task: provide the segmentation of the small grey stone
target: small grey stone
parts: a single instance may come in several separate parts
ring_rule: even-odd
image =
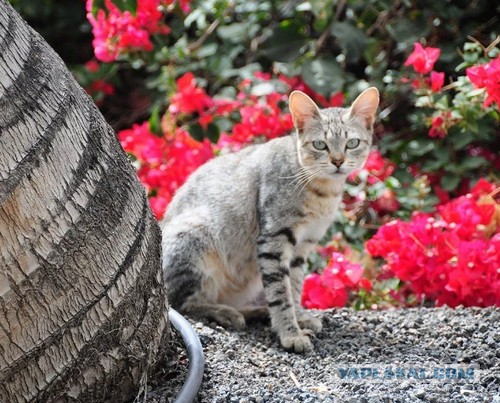
[[[415,397],[421,399],[425,397],[426,393],[426,391],[422,388],[418,388],[413,394]]]

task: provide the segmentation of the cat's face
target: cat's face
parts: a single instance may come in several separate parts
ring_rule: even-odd
[[[331,108],[320,110],[308,96],[300,92],[293,92],[290,98],[290,108],[298,134],[298,153],[300,165],[316,178],[344,178],[355,170],[362,167],[369,153],[372,140],[373,124],[378,104],[378,91],[372,87],[360,95],[350,108]]]

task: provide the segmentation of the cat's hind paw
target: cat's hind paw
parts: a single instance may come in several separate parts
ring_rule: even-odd
[[[281,336],[280,338],[281,344],[286,350],[290,350],[297,353],[301,353],[308,352],[313,350],[313,345],[308,335],[301,331],[300,335],[292,336]]]
[[[214,320],[220,325],[227,329],[230,328],[237,330],[243,330],[246,326],[246,322],[244,316],[236,310],[222,310],[224,311],[219,311],[213,315]]]
[[[308,314],[304,314],[303,316],[299,317],[298,322],[300,328],[305,330],[306,329],[311,330],[314,334],[318,334],[322,329],[322,324],[321,320],[312,316]]]
[[[212,320],[221,326],[227,329],[230,328],[238,330],[243,330],[246,326],[246,322],[244,316],[239,311],[232,307],[221,304],[189,304],[183,308],[183,312],[193,318],[204,320]]]

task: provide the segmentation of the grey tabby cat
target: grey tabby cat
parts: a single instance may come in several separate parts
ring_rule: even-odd
[[[163,266],[169,301],[173,307],[188,315],[214,320],[224,326],[244,328],[246,318],[267,312],[284,348],[302,352],[312,350],[311,336],[322,329],[321,321],[305,311],[300,304],[304,264],[308,254],[312,250],[331,224],[342,196],[343,185],[347,176],[363,165],[368,155],[372,141],[373,126],[379,101],[378,89],[371,87],[363,92],[349,108],[330,108],[321,110],[306,94],[295,90],[290,96],[289,105],[296,131],[293,135],[275,139],[264,144],[247,147],[241,151],[216,158],[199,168],[178,191],[169,206],[162,224],[163,238]]]

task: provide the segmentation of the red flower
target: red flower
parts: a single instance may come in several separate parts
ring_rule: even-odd
[[[239,148],[243,145],[253,142],[254,139],[263,137],[267,139],[275,138],[283,135],[287,133],[293,128],[293,124],[291,114],[282,112],[279,104],[286,99],[286,96],[278,93],[273,93],[263,97],[250,96],[242,92],[238,96],[242,106],[239,110],[241,117],[241,121],[235,124],[230,135],[222,135],[218,145],[221,147]]]
[[[303,287],[301,305],[308,309],[326,309],[334,307],[342,307],[346,304],[348,295],[344,287],[340,286],[339,288],[332,288],[325,285],[320,275],[316,273],[314,273],[305,277]]]
[[[370,204],[372,208],[376,211],[380,213],[390,213],[395,211],[399,209],[400,204],[396,198],[396,194],[393,190],[387,189],[382,194],[380,197]]]
[[[328,107],[340,107],[344,104],[345,100],[345,96],[344,96],[343,92],[340,91],[331,95],[328,99],[324,96],[319,94],[315,94],[313,97],[321,106],[325,108]]]
[[[138,175],[140,180],[148,192],[154,192],[155,196],[150,197],[150,203],[157,219],[161,218],[174,193],[196,169],[214,156],[213,148],[209,141],[198,142],[192,139],[186,131],[179,128],[167,140],[166,136],[159,137],[150,132],[148,121],[140,125],[135,125],[130,129],[124,130],[118,133],[118,138],[125,150],[135,156],[140,164]]]
[[[302,305],[307,308],[326,309],[334,307],[344,307],[348,298],[348,290],[357,287],[361,280],[363,269],[360,264],[351,263],[345,256],[337,252],[333,252],[330,261],[321,274],[314,273],[305,277],[302,298]],[[367,289],[369,282],[366,278],[362,285]]]
[[[495,226],[494,218],[495,210],[499,208],[492,198],[483,199],[482,195],[491,189],[492,185],[483,179],[475,189],[476,195],[462,196],[438,207],[438,214],[432,216],[428,214],[416,213],[409,222],[395,221],[381,227],[372,239],[366,243],[366,249],[373,256],[381,256],[386,260],[388,269],[401,280],[406,282],[412,292],[420,298],[423,295],[441,305],[455,306],[462,304],[469,306],[477,306],[500,305],[500,237],[499,228]]]
[[[438,48],[434,48],[430,47],[424,48],[420,43],[416,42],[414,45],[414,51],[410,54],[408,58],[404,64],[406,66],[413,66],[415,72],[425,74],[429,73],[433,68],[435,63],[439,57],[441,50]]]
[[[484,195],[488,195],[488,194],[493,192],[496,188],[495,184],[489,182],[485,179],[484,178],[480,178],[473,188],[471,189],[470,193],[477,198],[480,196]]]
[[[327,98],[323,95],[319,94],[314,91],[304,82],[300,76],[289,77],[282,75],[277,78],[289,85],[291,91],[295,90],[299,90],[305,93],[311,97],[315,101],[325,108],[328,107],[341,107],[345,101],[345,97],[342,91],[332,94]]]
[[[443,86],[445,77],[445,74],[442,72],[431,71],[430,78],[430,80],[431,90],[435,92],[439,92]]]
[[[373,288],[372,282],[369,279],[365,278],[361,278],[359,282],[359,287],[367,291],[371,291]]]
[[[98,72],[99,68],[99,63],[94,59],[92,59],[87,62],[86,62],[84,66],[89,72],[94,73]]]
[[[434,185],[433,188],[435,195],[438,197],[440,204],[446,203],[450,201],[450,196],[449,192],[445,191],[442,187],[438,185]]]
[[[485,64],[471,67],[466,69],[466,75],[476,88],[486,88],[487,96],[484,103],[485,108],[495,102],[500,108],[500,55],[498,57]]]
[[[195,112],[201,114],[208,108],[214,104],[213,100],[206,94],[205,90],[196,86],[196,82],[194,76],[190,71],[177,80],[177,91],[175,95],[173,95],[170,101],[169,111],[176,114],[178,113],[191,114]]]
[[[395,169],[395,164],[390,161],[390,160],[383,158],[382,154],[378,150],[374,150],[370,152],[370,153],[363,167],[363,170],[367,171],[369,175],[367,180],[370,185],[383,181],[389,177],[393,173]],[[360,173],[357,171],[355,171],[349,175],[349,180],[355,180]]]
[[[430,137],[435,138],[443,138],[447,136],[448,130],[448,123],[451,116],[450,112],[443,112],[443,113],[432,118],[431,125],[428,133]]]
[[[93,93],[101,91],[105,94],[108,95],[113,95],[115,92],[115,87],[111,84],[103,80],[95,80],[91,85],[91,93]]]

